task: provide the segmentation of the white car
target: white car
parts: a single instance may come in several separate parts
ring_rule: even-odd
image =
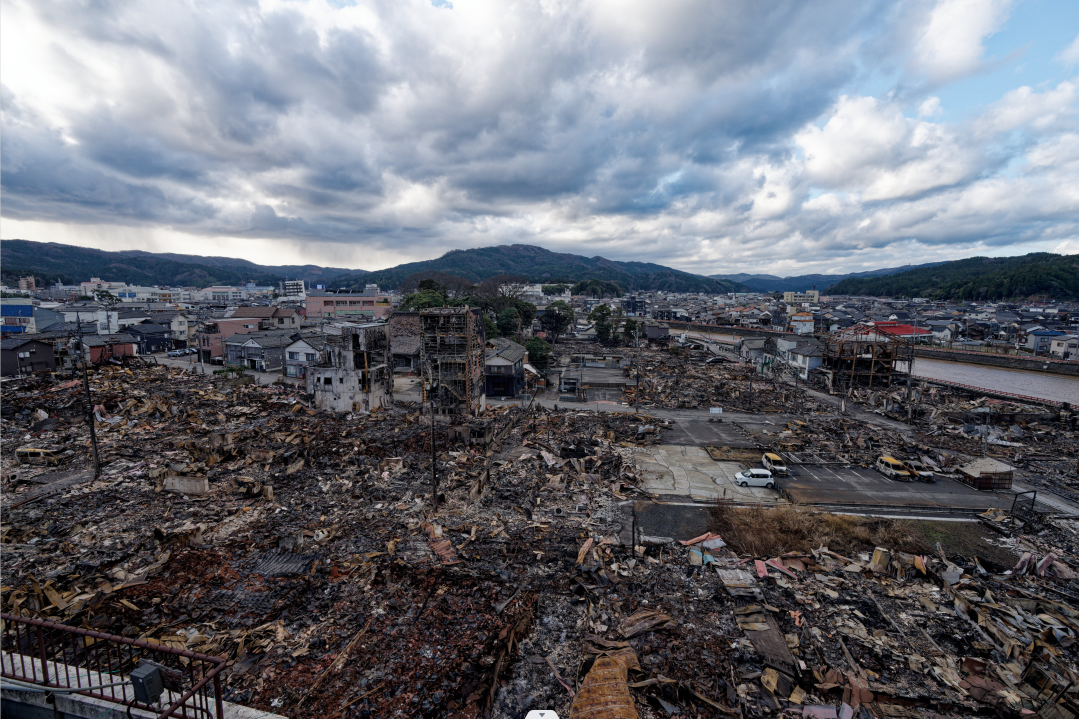
[[[764,469],[749,469],[736,473],[735,480],[741,487],[765,487],[769,489],[773,489],[775,485],[771,472]]]

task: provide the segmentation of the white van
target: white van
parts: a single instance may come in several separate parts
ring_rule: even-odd
[[[743,487],[765,487],[769,489],[773,489],[775,485],[771,472],[765,469],[749,469],[736,473],[734,481]]]
[[[788,475],[788,471],[782,459],[778,454],[772,453],[764,453],[761,460],[763,466],[775,475],[785,476]]]

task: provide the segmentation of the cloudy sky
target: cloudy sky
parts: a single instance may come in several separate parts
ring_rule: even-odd
[[[1079,252],[1079,3],[1074,0],[614,0],[462,1],[431,0],[281,1],[0,0],[0,81],[2,85],[2,237],[65,242],[96,247],[237,256],[268,264],[300,262],[371,269],[437,256],[450,249],[516,243],[615,259],[655,261],[693,272],[845,272],[985,254],[1010,255],[1036,251]]]

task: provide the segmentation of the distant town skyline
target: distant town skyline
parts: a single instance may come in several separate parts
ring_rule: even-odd
[[[373,270],[439,256],[452,249],[518,243],[615,260],[654,262],[693,273],[844,273],[970,257],[1079,252],[1079,4],[1065,0],[838,0],[814,3],[614,2],[519,4],[406,0],[370,2],[268,0],[207,6],[139,2],[79,8],[43,0],[1,0],[0,65],[3,104],[0,236],[94,247],[237,257],[265,264],[312,264]]]

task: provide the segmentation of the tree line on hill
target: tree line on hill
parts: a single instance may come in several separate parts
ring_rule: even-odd
[[[912,270],[882,277],[846,279],[828,288],[826,294],[904,297],[916,297],[938,300],[973,301],[994,301],[1014,299],[1079,300],[1079,255],[1061,255],[1049,253],[1033,253],[1024,256],[1000,258],[975,257]]]

